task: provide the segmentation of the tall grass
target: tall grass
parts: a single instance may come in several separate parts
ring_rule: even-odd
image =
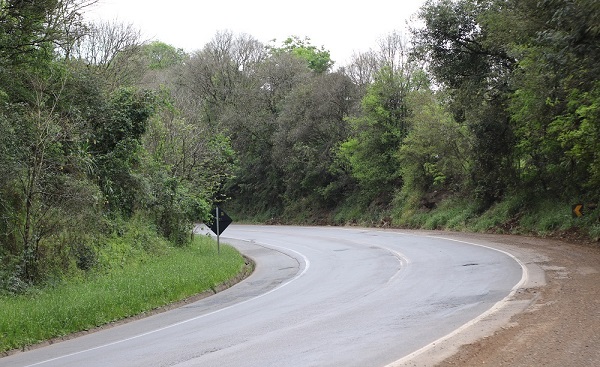
[[[224,282],[233,278],[243,270],[245,260],[236,250],[228,246],[223,246],[219,255],[211,238],[197,236],[192,245],[182,248],[169,248],[164,255],[145,258],[142,262],[131,263],[122,268],[112,269],[108,273],[94,275],[91,279],[72,281],[52,287],[32,290],[22,296],[0,296],[0,352],[22,347],[52,338],[66,335],[75,332],[90,329],[114,321],[145,312],[214,288]]]

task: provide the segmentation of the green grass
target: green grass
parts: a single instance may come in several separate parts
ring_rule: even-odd
[[[400,206],[394,209],[394,224],[401,227],[410,228],[419,228],[431,230],[444,230],[499,233],[521,234],[543,236],[552,236],[567,233],[578,233],[582,238],[587,237],[597,241],[600,237],[600,209],[587,209],[583,218],[572,218],[570,203],[558,200],[534,200],[530,197],[516,196],[510,196],[480,214],[475,203],[464,200],[451,198],[442,202],[433,210],[418,209]]]
[[[244,259],[236,250],[228,246],[221,246],[221,254],[217,254],[216,246],[210,238],[197,236],[192,245],[184,248],[169,248],[167,253],[162,256],[154,256],[119,269],[111,269],[109,273],[94,276],[85,280],[73,281],[56,286],[33,290],[24,295],[0,297],[0,352],[19,348],[52,338],[67,335],[74,332],[86,330],[114,321],[145,312],[214,288],[220,284],[235,277],[244,268]]]

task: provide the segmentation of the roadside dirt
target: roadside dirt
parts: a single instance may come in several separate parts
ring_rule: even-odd
[[[464,345],[440,363],[428,364],[442,367],[457,366],[534,366],[555,367],[600,366],[600,243],[574,244],[556,240],[514,236],[504,236],[444,233],[444,237],[454,237],[480,243],[488,243],[494,247],[529,255],[523,256],[517,255],[522,261],[544,271],[539,273],[545,278],[545,285],[533,286],[517,291],[512,301],[519,302],[523,305],[522,311],[510,316],[508,323],[485,336]]]

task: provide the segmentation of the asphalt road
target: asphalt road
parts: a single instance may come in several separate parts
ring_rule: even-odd
[[[239,284],[216,295],[181,308],[63,342],[0,359],[0,366],[236,366],[386,366],[445,337],[503,302],[524,280],[522,265],[509,254],[486,247],[440,238],[377,230],[328,227],[322,228],[231,225],[221,237],[221,241],[231,243],[258,263],[255,273]]]

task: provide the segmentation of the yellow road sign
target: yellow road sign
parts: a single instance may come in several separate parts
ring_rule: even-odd
[[[582,213],[583,208],[583,204],[582,204],[579,203],[572,206],[572,213],[573,217],[582,217],[583,215],[583,211]]]

